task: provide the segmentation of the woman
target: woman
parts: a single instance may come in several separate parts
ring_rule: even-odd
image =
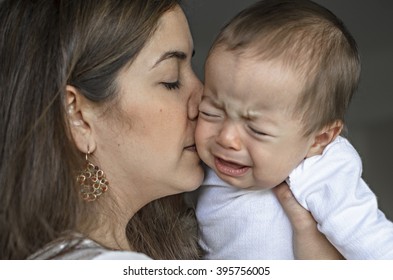
[[[50,258],[69,259],[116,259],[120,258],[135,259],[147,257],[133,252],[142,252],[153,258],[200,258],[191,217],[184,209],[180,193],[196,189],[204,176],[195,149],[193,136],[202,86],[191,68],[193,44],[186,19],[176,0],[117,0],[19,1],[11,0],[2,2],[0,10],[0,102],[1,106],[0,213],[0,259]],[[292,214],[300,240],[310,236],[315,242],[311,247],[327,246],[329,255],[331,248],[316,231],[315,222],[284,193],[288,190],[283,189],[282,201]],[[305,253],[314,251],[305,246]]]

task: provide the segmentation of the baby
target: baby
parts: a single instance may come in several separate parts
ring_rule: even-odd
[[[356,43],[341,21],[328,10],[311,1],[289,1],[267,0],[259,2],[238,14],[219,34],[210,51],[205,68],[205,89],[201,104],[196,134],[196,145],[201,158],[208,167],[204,184],[199,191],[196,211],[200,226],[201,245],[206,252],[206,259],[293,259],[292,230],[289,222],[271,189],[285,180],[300,204],[311,212],[318,223],[318,227],[346,259],[393,259],[393,225],[378,208],[376,197],[361,178],[362,168],[360,157],[350,143],[340,135],[344,126],[344,116],[359,80],[360,64]]]

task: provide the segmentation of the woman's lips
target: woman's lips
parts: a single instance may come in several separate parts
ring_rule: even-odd
[[[222,159],[215,157],[215,164],[217,171],[226,175],[234,177],[239,177],[244,175],[251,168],[248,166],[240,165],[232,162],[226,161]]]
[[[196,152],[196,145],[195,144],[191,144],[193,145],[186,146],[184,149],[188,151]]]

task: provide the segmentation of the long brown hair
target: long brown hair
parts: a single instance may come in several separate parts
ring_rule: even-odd
[[[82,218],[94,214],[94,204],[86,204],[80,200],[74,174],[83,164],[83,157],[77,149],[70,135],[65,109],[65,88],[67,84],[75,86],[88,99],[101,105],[115,104],[117,91],[114,81],[120,71],[136,57],[154,31],[162,14],[179,4],[177,0],[39,0],[33,1],[7,0],[0,3],[0,148],[0,259],[24,259],[46,244],[76,229]],[[160,207],[148,206],[141,210],[142,214],[130,222],[135,233],[141,232],[159,237],[159,233],[150,233],[151,224],[158,211],[174,215],[173,222],[183,215],[177,195],[151,203]],[[176,240],[158,240],[150,242],[148,246],[139,246],[140,239],[130,240],[132,248],[156,247],[160,242],[167,242],[167,247],[178,246]],[[173,254],[163,253],[151,257],[172,258]],[[190,240],[193,248],[195,239],[188,236],[184,240]],[[182,225],[177,224],[180,233]],[[193,258],[187,253],[186,258]],[[181,252],[175,257],[181,257]]]

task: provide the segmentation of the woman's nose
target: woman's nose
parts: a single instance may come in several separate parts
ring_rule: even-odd
[[[241,149],[242,144],[240,136],[237,129],[236,125],[226,121],[223,125],[222,129],[220,131],[217,136],[216,140],[218,144],[227,149],[231,149],[237,151]]]
[[[194,83],[193,81],[193,86],[190,97],[188,101],[188,118],[191,120],[196,120],[198,116],[199,110],[198,110],[202,95],[203,89],[203,85],[199,79],[193,73]]]

